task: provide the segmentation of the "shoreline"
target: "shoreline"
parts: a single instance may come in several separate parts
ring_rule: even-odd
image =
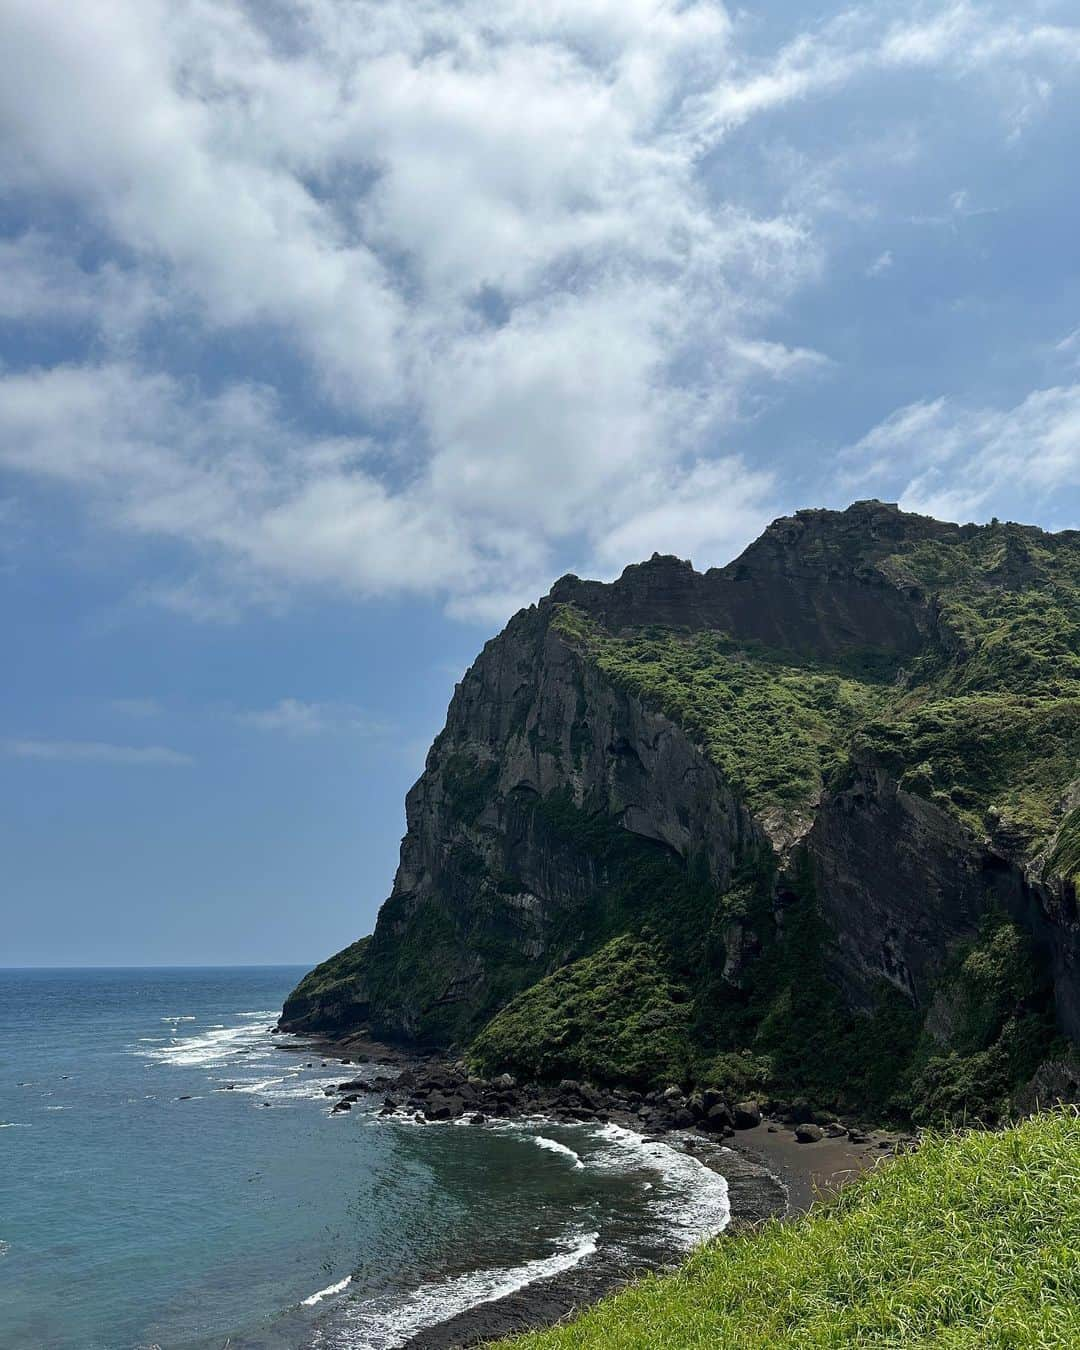
[[[613,1104],[592,1114],[650,1140],[687,1153],[726,1179],[731,1217],[715,1241],[772,1219],[793,1219],[893,1152],[900,1139],[895,1133],[877,1131],[822,1138],[812,1143],[798,1143],[790,1129],[766,1116],[759,1124],[719,1136],[696,1129],[647,1127],[638,1116]],[[676,1269],[686,1257],[687,1249],[674,1245],[657,1260],[632,1266],[618,1252],[595,1251],[572,1269],[536,1280],[509,1294],[477,1304],[409,1337],[402,1350],[466,1350],[504,1337],[553,1325],[650,1272]],[[283,1032],[279,1041],[280,1048],[319,1056],[362,1071],[366,1064],[398,1073],[410,1088],[426,1073],[435,1077],[455,1071],[438,1052],[416,1052],[354,1035],[340,1040]],[[380,1074],[373,1095],[388,1094],[381,1115],[402,1119],[407,1110],[392,1096],[395,1080]],[[546,1113],[528,1109],[527,1099],[516,1109],[507,1109],[501,1119],[534,1119]],[[514,1093],[539,1098],[532,1086]],[[289,1042],[293,1034],[303,1043]]]

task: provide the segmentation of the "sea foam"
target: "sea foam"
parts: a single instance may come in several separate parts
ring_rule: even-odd
[[[303,1306],[314,1306],[325,1298],[330,1297],[343,1291],[351,1282],[352,1276],[347,1276],[343,1280],[318,1291],[301,1301]]]
[[[594,1133],[611,1146],[589,1156],[589,1165],[625,1168],[627,1154],[659,1173],[664,1186],[678,1191],[682,1203],[671,1207],[667,1198],[659,1195],[655,1204],[663,1210],[665,1222],[671,1237],[687,1249],[725,1229],[731,1218],[727,1180],[694,1156],[668,1144],[648,1139],[632,1130],[611,1123],[595,1127]]]
[[[438,1325],[477,1306],[502,1299],[538,1281],[567,1272],[597,1251],[597,1232],[569,1234],[553,1254],[514,1266],[472,1272],[427,1285],[400,1299],[391,1302],[382,1298],[359,1301],[343,1309],[344,1325],[338,1323],[315,1332],[313,1347],[347,1347],[351,1350],[397,1350],[419,1331]]]
[[[584,1164],[580,1156],[575,1151],[559,1141],[537,1134],[533,1139],[536,1145],[546,1150],[568,1157],[576,1169],[582,1169]]]

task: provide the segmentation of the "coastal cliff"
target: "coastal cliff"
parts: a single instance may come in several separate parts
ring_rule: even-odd
[[[731,565],[699,574],[684,560],[656,555],[608,584],[565,577],[486,645],[458,687],[420,779],[409,793],[400,867],[373,933],[308,974],[283,1008],[282,1029],[338,1035],[364,1029],[379,1038],[462,1050],[480,1070],[654,1085],[670,1080],[810,1097],[823,1103],[928,1117],[963,1109],[990,1118],[1046,1063],[1067,1058],[1080,1030],[1080,532],[1049,534],[1023,525],[955,526],[863,501],[843,512],[807,511],[777,521]]]

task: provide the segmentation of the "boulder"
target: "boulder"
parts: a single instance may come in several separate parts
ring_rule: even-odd
[[[732,1125],[732,1117],[727,1105],[721,1101],[708,1110],[702,1123],[703,1128],[716,1132],[721,1132]]]
[[[732,1112],[735,1129],[749,1129],[758,1126],[761,1122],[761,1113],[758,1101],[749,1099],[735,1104]]]
[[[432,1093],[423,1106],[424,1115],[429,1120],[440,1121],[452,1119],[453,1114],[453,1108],[450,1101],[443,1094]]]
[[[797,1141],[801,1143],[811,1143],[820,1141],[824,1136],[824,1131],[821,1127],[811,1122],[805,1122],[797,1125],[794,1133]]]

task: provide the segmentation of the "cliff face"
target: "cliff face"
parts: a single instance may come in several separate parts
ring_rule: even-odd
[[[949,1093],[940,1054],[991,1056],[996,1077],[1011,1087],[1061,1032],[1080,1040],[1080,944],[1069,793],[1080,759],[1080,537],[1014,527],[956,527],[863,502],[842,513],[811,511],[777,522],[734,563],[699,575],[685,562],[657,555],[608,585],[567,577],[490,641],[457,689],[422,776],[409,794],[400,867],[371,939],[321,966],[298,987],[283,1011],[284,1029],[345,1031],[365,1024],[378,1036],[464,1047],[521,1068],[619,1073],[617,1059],[589,1060],[598,1021],[620,1018],[616,1005],[577,1025],[552,1003],[551,1017],[499,1021],[498,1011],[552,972],[602,951],[623,933],[641,934],[665,963],[669,1002],[647,1014],[685,1051],[685,1076],[718,1075],[734,1054],[767,1082],[798,1090],[800,1057],[832,1053],[820,1037],[831,1027],[837,1065],[883,1100],[921,1076],[926,1095]],[[878,1033],[892,1036],[885,1076],[866,1058]],[[537,1044],[520,1045],[526,1020]]]

